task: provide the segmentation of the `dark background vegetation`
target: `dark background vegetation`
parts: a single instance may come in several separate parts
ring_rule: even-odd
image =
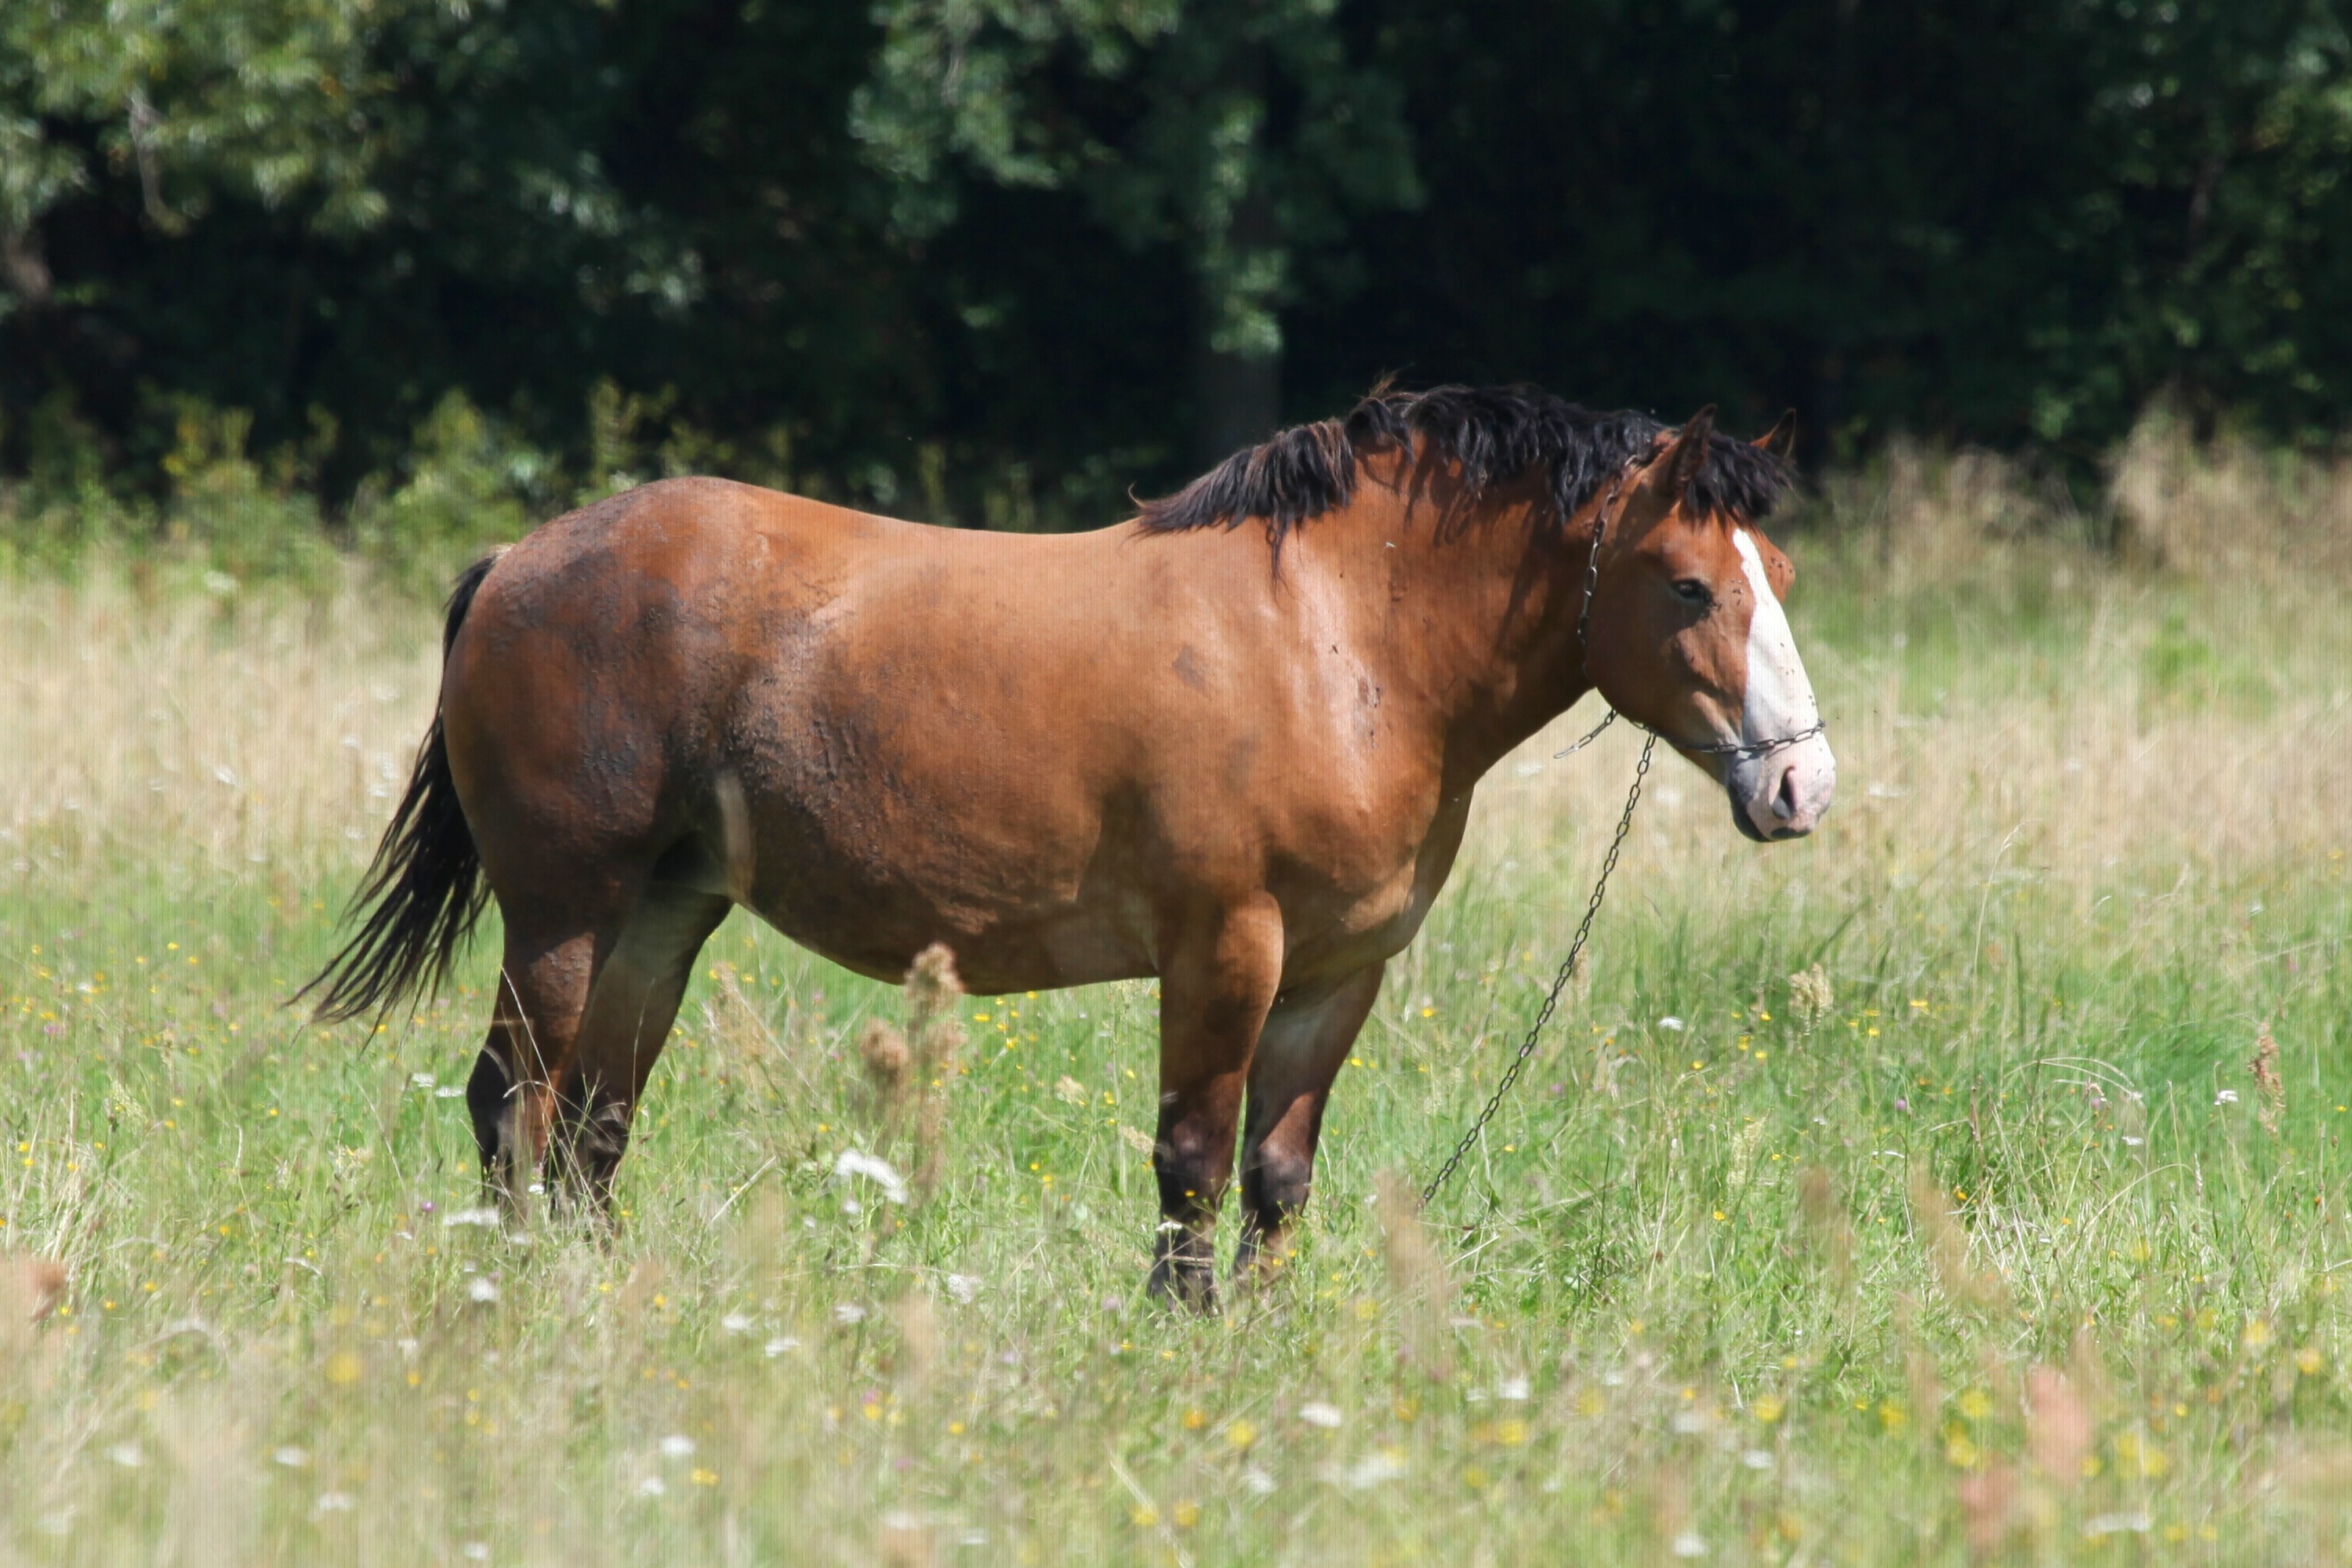
[[[1330,414],[1376,379],[1538,382],[1584,402],[1680,415],[1712,401],[1741,429],[1797,406],[1812,463],[1863,457],[1893,433],[2034,449],[2087,471],[2152,401],[2294,442],[2332,439],[2352,385],[2352,94],[2343,8],[2309,0],[11,0],[0,8],[0,477],[22,518],[41,496],[162,497],[226,460],[332,527],[469,442],[502,495],[542,510],[625,468],[731,471],[919,515],[1004,527],[1093,523],[1273,423]]]

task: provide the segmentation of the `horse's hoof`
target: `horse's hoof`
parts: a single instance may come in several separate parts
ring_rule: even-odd
[[[1148,1284],[1148,1295],[1173,1310],[1185,1310],[1202,1316],[1215,1316],[1219,1310],[1213,1267],[1204,1263],[1190,1263],[1163,1258],[1152,1268]]]

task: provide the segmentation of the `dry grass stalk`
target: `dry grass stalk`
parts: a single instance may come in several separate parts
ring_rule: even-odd
[[[880,1559],[887,1568],[930,1568],[938,1560],[938,1531],[913,1516],[895,1511],[885,1516],[881,1523],[879,1546]]]
[[[1969,1263],[1968,1233],[1944,1189],[1924,1172],[1915,1173],[1910,1190],[1914,1230],[1925,1248],[1940,1289],[1954,1301],[1983,1309],[1995,1309],[2005,1303],[2007,1291],[1998,1278],[1978,1271]]]
[[[1834,993],[1823,967],[1817,962],[1805,970],[1790,974],[1788,979],[1790,1012],[1809,1035],[1820,1022],[1831,1013],[1834,1005]]]
[[[779,1045],[760,1008],[743,990],[737,969],[730,963],[717,964],[719,995],[717,1005],[704,1004],[705,1022],[732,1077],[748,1078],[753,1069],[765,1068],[775,1057]]]
[[[2132,551],[2168,569],[2199,578],[2340,571],[2347,565],[2347,542],[2352,536],[2352,464],[2342,460],[2280,466],[2271,454],[2242,438],[2225,436],[2200,442],[2189,416],[2160,403],[2144,414],[2112,466],[2109,493]]]
[[[1806,1235],[1823,1263],[1834,1289],[1842,1300],[1849,1291],[1853,1280],[1853,1259],[1857,1238],[1847,1212],[1838,1195],[1832,1176],[1824,1167],[1809,1165],[1798,1176],[1799,1203]]]
[[[909,1398],[919,1395],[928,1385],[938,1358],[939,1325],[938,1313],[928,1294],[918,1287],[909,1289],[894,1306],[893,1314],[899,1334],[899,1354],[895,1371],[901,1392]]]
[[[2036,1468],[2053,1485],[2070,1489],[2081,1484],[2084,1462],[2092,1451],[2095,1425],[2090,1405],[2064,1373],[2052,1367],[2036,1365],[2026,1374],[2026,1450]]]
[[[1973,1560],[1983,1561],[1996,1554],[2021,1521],[2020,1490],[2015,1468],[2006,1463],[1994,1463],[1979,1471],[1962,1473],[1956,1481],[1956,1492],[1961,1509],[1964,1536]]]
[[[1650,1479],[1647,1489],[1650,1517],[1658,1541],[1664,1548],[1666,1555],[1661,1561],[1672,1562],[1702,1554],[1705,1543],[1695,1537],[1690,1528],[1691,1508],[1686,1482],[1680,1470],[1661,1468]]]
[[[2115,1412],[2116,1400],[2100,1351],[2088,1323],[2078,1327],[2071,1342],[2067,1374],[2073,1389],[2084,1402],[2094,1424]]]
[[[2278,1068],[2280,1049],[2266,1022],[2261,1028],[2253,1055],[2249,1064],[2249,1070],[2256,1084],[2259,1095],[2259,1117],[2264,1131],[2274,1138],[2279,1134],[2285,1104],[2284,1082]]]
[[[36,1325],[61,1302],[68,1281],[66,1268],[53,1260],[27,1256],[0,1257],[0,1388],[20,1376],[45,1384],[58,1348],[52,1343],[49,1355],[39,1354],[42,1334]]]
[[[791,1204],[787,1191],[782,1180],[762,1181],[749,1195],[733,1241],[736,1251],[755,1279],[765,1282],[782,1270],[793,1247]]]
[[[153,1425],[173,1463],[166,1542],[157,1559],[191,1568],[226,1568],[256,1561],[251,1540],[258,1481],[250,1458],[255,1447],[248,1423],[228,1406],[226,1395],[209,1391],[184,1394],[159,1408]]]
[[[48,1316],[61,1301],[69,1279],[63,1265],[53,1260],[29,1256],[12,1256],[0,1260],[0,1323],[28,1326]]]
[[[936,942],[919,954],[908,972],[906,986],[909,1022],[908,1037],[916,1103],[916,1159],[911,1181],[917,1193],[927,1195],[937,1186],[941,1168],[949,1085],[954,1078],[965,1035],[957,1010],[964,994],[950,948]]]
[[[659,1262],[649,1259],[634,1264],[618,1295],[622,1313],[633,1320],[645,1312],[667,1279],[667,1271]]]
[[[902,1031],[884,1018],[869,1019],[858,1041],[857,1051],[866,1076],[873,1113],[886,1138],[895,1131],[905,1112],[913,1074],[913,1053]]]
[[[1932,1455],[1936,1446],[1943,1391],[1935,1357],[1921,1343],[1916,1332],[1918,1303],[1908,1292],[1897,1294],[1895,1303],[1895,1331],[1902,1349],[1911,1427],[1922,1447]]]
[[[934,942],[919,953],[908,973],[905,987],[909,1012],[909,1031],[920,1059],[929,1064],[951,1059],[962,1041],[962,1029],[954,1011],[965,994],[956,969],[953,952],[945,943]]]
[[[935,942],[919,953],[907,973],[904,989],[908,1025],[903,1030],[884,1019],[869,1021],[856,1047],[866,1073],[870,1110],[881,1146],[906,1145],[895,1151],[916,1194],[926,1195],[935,1188],[940,1173],[949,1084],[957,1072],[957,1057],[965,1040],[957,1005],[964,995],[950,949]]]
[[[1387,1171],[1377,1179],[1376,1213],[1383,1233],[1385,1262],[1391,1291],[1400,1316],[1403,1337],[1401,1357],[1426,1375],[1441,1383],[1451,1377],[1452,1366],[1448,1318],[1454,1288],[1434,1239],[1422,1218],[1417,1190],[1400,1172]]]

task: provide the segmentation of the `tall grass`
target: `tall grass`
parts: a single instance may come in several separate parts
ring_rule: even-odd
[[[435,626],[423,601],[347,587],[184,592],[110,570],[0,590],[7,730],[0,750],[0,1252],[63,1263],[70,1283],[37,1327],[47,1277],[1,1267],[0,1562],[2338,1562],[2351,1552],[2345,1131],[2352,1125],[2352,794],[2345,784],[2352,666],[2339,533],[2305,505],[2334,479],[2177,444],[2127,453],[2104,521],[1994,461],[1910,452],[1827,487],[1799,534],[1795,621],[1841,755],[1842,801],[1813,840],[1759,850],[1696,773],[1669,772],[1643,805],[1581,988],[1517,1097],[1424,1223],[1392,1195],[1438,1159],[1501,1068],[1584,897],[1633,759],[1615,737],[1563,763],[1548,736],[1488,780],[1457,879],[1392,976],[1339,1088],[1301,1252],[1280,1281],[1207,1321],[1146,1305],[1154,1044],[1149,984],[958,1002],[935,1114],[887,1049],[905,1000],[810,959],[739,914],[712,942],[622,1176],[619,1237],[482,1226],[460,1084],[487,1016],[488,938],[452,995],[376,1035],[310,1031],[278,1004],[319,962],[430,704]],[[929,1189],[835,1173],[845,1149],[936,1163]]]

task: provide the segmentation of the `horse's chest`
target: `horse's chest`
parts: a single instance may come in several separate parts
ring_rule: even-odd
[[[1318,970],[1350,968],[1388,958],[1408,945],[1419,931],[1444,882],[1458,850],[1467,802],[1458,809],[1441,809],[1423,833],[1385,847],[1382,852],[1361,851],[1336,879],[1332,897],[1319,908],[1301,910],[1293,952]]]
[[[1358,945],[1367,958],[1389,956],[1407,945],[1419,931],[1433,902],[1436,889],[1426,885],[1421,878],[1407,871],[1377,899],[1366,900],[1355,913],[1354,923],[1361,933]]]

